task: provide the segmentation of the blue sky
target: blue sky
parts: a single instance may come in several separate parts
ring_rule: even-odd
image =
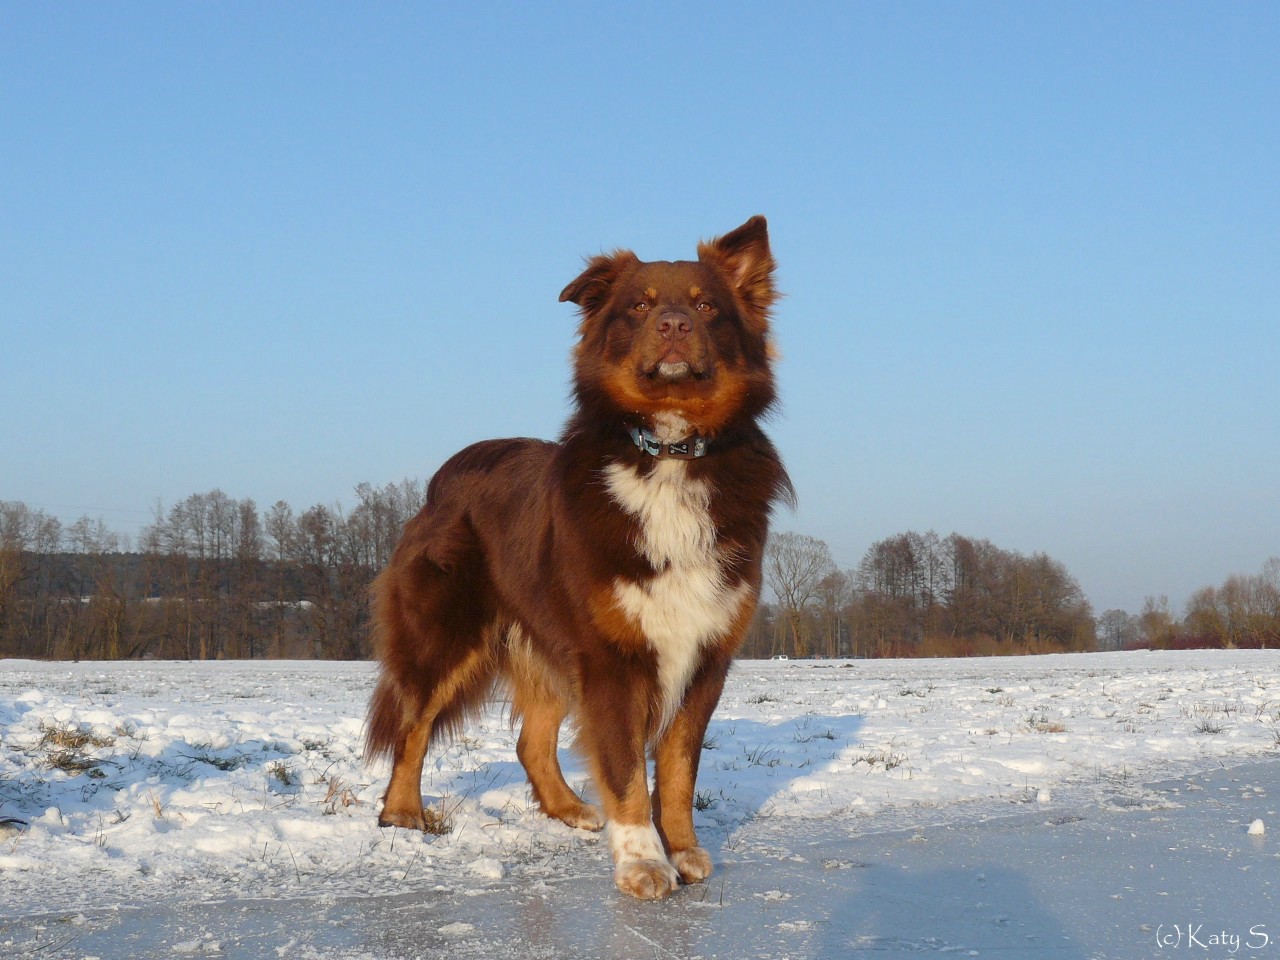
[[[776,311],[783,407],[771,428],[800,492],[801,508],[776,525],[821,537],[848,567],[876,540],[910,529],[956,532],[1059,558],[1079,580],[1098,612],[1166,593],[1177,607],[1191,591],[1280,553],[1280,7],[1269,3],[889,4],[30,4],[1,1],[0,18],[0,499],[22,500],[71,520],[85,512],[133,534],[154,506],[217,487],[260,504],[351,502],[354,484],[426,475],[462,444],[491,435],[555,436],[566,414],[573,311],[556,297],[587,254],[622,245],[649,259],[678,259],[757,212],[768,215],[784,299]]]

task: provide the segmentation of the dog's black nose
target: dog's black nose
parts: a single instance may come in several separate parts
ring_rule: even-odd
[[[688,337],[692,330],[690,319],[681,313],[669,312],[660,316],[656,323],[656,330],[663,339],[675,341]]]

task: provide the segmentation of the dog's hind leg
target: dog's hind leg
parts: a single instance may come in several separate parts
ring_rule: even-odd
[[[470,549],[460,524],[411,524],[387,569],[376,579],[372,590],[375,633],[383,668],[370,705],[366,738],[366,760],[391,755],[393,768],[379,823],[423,830],[426,825],[420,790],[426,750],[440,733],[455,733],[467,714],[479,708],[491,687],[496,667],[492,649],[493,612],[478,550]]]
[[[389,786],[383,798],[383,807],[378,819],[379,826],[394,826],[422,831],[427,827],[421,793],[421,780],[426,752],[435,717],[424,711],[417,721],[402,732],[395,743],[393,769]]]
[[[534,799],[545,814],[571,826],[595,831],[602,829],[604,822],[600,813],[595,807],[584,802],[565,782],[557,757],[558,733],[566,711],[560,700],[533,697],[522,703],[523,722],[517,745],[517,754],[531,784]]]
[[[534,800],[544,813],[573,827],[594,830],[602,829],[604,822],[600,813],[595,807],[585,803],[565,782],[558,760],[558,734],[567,712],[567,699],[570,695],[567,679],[556,670],[536,651],[524,629],[517,623],[512,623],[503,634],[505,659],[503,670],[511,685],[513,723],[518,722],[521,728],[517,744],[517,754],[531,785]]]
[[[427,827],[421,793],[421,781],[426,753],[434,732],[441,728],[451,730],[458,726],[467,712],[481,699],[492,683],[493,663],[489,650],[480,642],[450,666],[447,672],[433,684],[422,684],[431,690],[426,702],[416,712],[401,710],[401,726],[394,740],[392,773],[379,818],[379,825],[423,830]],[[396,696],[385,676],[374,696],[374,711],[378,710],[380,698]]]

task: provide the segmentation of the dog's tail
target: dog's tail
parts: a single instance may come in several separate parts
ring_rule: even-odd
[[[430,722],[430,740],[456,734],[470,715],[479,711],[492,687],[497,667],[494,646],[497,616],[482,557],[464,520],[440,514],[412,520],[388,567],[375,580],[371,588],[372,636],[382,666],[365,721],[365,762],[394,757],[408,731]]]
[[[371,699],[366,719],[364,749],[364,761],[371,764],[379,760],[391,759],[404,725],[405,711],[393,680],[385,671],[380,678]]]

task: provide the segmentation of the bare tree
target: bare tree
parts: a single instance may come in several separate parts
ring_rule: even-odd
[[[1102,649],[1111,650],[1121,650],[1131,646],[1138,640],[1140,633],[1139,619],[1120,609],[1106,610],[1098,619],[1099,644]]]
[[[788,532],[772,535],[766,547],[764,562],[764,580],[778,599],[781,611],[789,626],[793,652],[798,656],[807,656],[809,652],[808,638],[802,628],[802,615],[806,608],[820,599],[822,581],[835,570],[828,546],[824,541],[810,536]]]
[[[59,520],[21,502],[0,500],[0,652],[51,655],[53,636],[49,613],[52,599],[51,566],[63,538],[62,526]]]
[[[1175,622],[1170,610],[1168,597],[1164,595],[1157,597],[1149,595],[1145,598],[1143,608],[1139,616],[1139,628],[1141,641],[1150,646],[1160,646],[1168,642],[1174,631]]]
[[[818,605],[826,647],[826,656],[834,658],[845,654],[848,643],[853,640],[849,628],[849,616],[856,592],[855,579],[850,573],[834,569],[818,583]],[[856,654],[856,650],[847,651]]]
[[[79,604],[72,608],[80,613],[74,634],[77,639],[69,653],[76,658],[90,656],[100,659],[121,659],[128,610],[123,587],[119,580],[119,565],[113,562],[110,555],[118,553],[121,544],[120,537],[108,529],[104,521],[83,516],[67,529],[66,540],[69,550],[82,558]]]

